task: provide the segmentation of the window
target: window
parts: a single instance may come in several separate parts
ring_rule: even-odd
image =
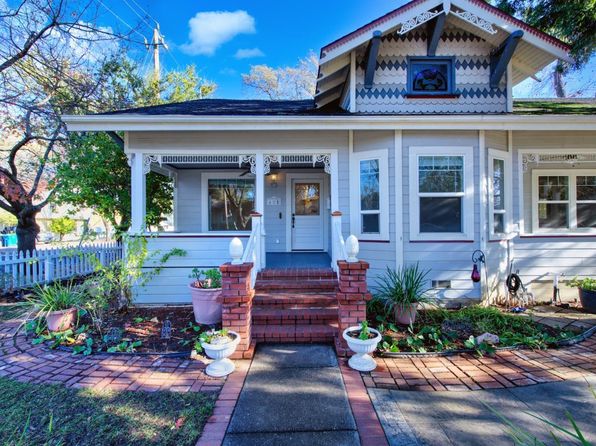
[[[352,231],[363,239],[375,240],[388,239],[389,214],[388,167],[388,150],[378,150],[376,151],[358,152],[353,154],[352,174],[350,178],[358,180],[350,183],[352,199],[351,218]]]
[[[568,173],[563,170],[542,170],[536,169],[532,171],[533,191],[533,224],[534,232],[594,232],[596,228],[596,170],[579,170]]]
[[[251,231],[251,219],[250,215],[255,206],[255,180],[251,178],[233,178],[231,174],[227,174],[228,178],[221,174],[203,174],[204,201],[205,205],[203,209],[204,214],[203,221],[204,227],[209,231]]]
[[[493,149],[489,149],[489,155],[488,159],[489,167],[489,228],[491,239],[497,239],[503,236],[509,232],[509,221],[511,214],[510,204],[511,196],[511,172],[511,159],[509,153]]]
[[[410,147],[410,191],[411,205],[410,214],[411,236],[412,240],[448,240],[466,239],[472,237],[473,223],[473,187],[471,182],[473,169],[472,160],[473,148],[462,149],[450,147]]]
[[[408,94],[413,95],[450,95],[455,93],[454,81],[455,77],[454,72],[454,62],[453,58],[447,57],[410,57],[408,60]]]

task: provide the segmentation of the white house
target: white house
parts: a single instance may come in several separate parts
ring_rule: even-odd
[[[596,105],[514,103],[511,88],[558,59],[569,60],[568,46],[480,0],[415,0],[321,48],[316,98],[306,101],[203,100],[83,116],[65,116],[70,131],[123,131],[131,167],[133,232],[149,236],[151,249],[185,248],[189,255],[171,260],[150,285],[137,292],[138,303],[170,304],[190,301],[187,278],[192,267],[214,267],[230,260],[228,247],[233,236],[243,240],[247,259],[255,261],[257,271],[292,264],[292,255],[307,252],[319,254],[299,258],[305,267],[309,259],[333,269],[345,254],[341,241],[352,233],[360,240],[359,258],[370,262],[369,285],[386,269],[416,262],[430,270],[429,283],[444,300],[480,298],[482,293],[501,293],[511,259],[526,284],[531,283],[535,292],[548,294],[553,272],[574,276],[596,275]],[[145,234],[145,175],[152,170],[176,179],[174,232]],[[486,253],[486,275],[479,285],[470,280],[474,250]],[[253,209],[263,216],[251,219]]]

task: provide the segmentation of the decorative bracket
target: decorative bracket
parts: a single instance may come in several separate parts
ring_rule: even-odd
[[[408,32],[422,24],[423,24],[431,20],[443,12],[441,9],[436,11],[426,11],[410,19],[403,23],[399,32],[400,35],[406,34]]]
[[[143,158],[143,173],[146,175],[150,172],[152,163],[155,162],[159,163],[161,167],[162,161],[161,155],[149,155],[145,154]]]
[[[255,153],[250,155],[241,155],[239,158],[239,167],[241,167],[243,163],[248,163],[250,166],[250,171],[252,174],[256,174],[256,157]]]
[[[452,11],[453,14],[465,21],[483,30],[492,35],[496,34],[498,32],[493,26],[493,24],[487,21],[468,11]]]
[[[314,167],[316,163],[323,163],[324,165],[324,169],[325,173],[330,174],[331,174],[331,167],[330,169],[331,158],[329,154],[318,154],[313,156],[313,167]]]
[[[276,155],[266,154],[264,156],[264,173],[265,175],[269,173],[270,173],[271,169],[271,167],[270,167],[272,163],[279,163],[281,167],[281,158]]]
[[[533,153],[527,153],[529,154],[524,154],[522,157],[522,169],[523,173],[528,171],[528,164],[531,163],[537,163],[539,158],[537,157],[539,156]]]

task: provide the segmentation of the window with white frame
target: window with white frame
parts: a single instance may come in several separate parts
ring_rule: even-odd
[[[450,240],[473,239],[474,210],[473,201],[473,148],[439,147],[410,147],[410,228],[412,240]]]
[[[376,150],[374,151],[358,152],[353,154],[351,172],[351,193],[352,197],[351,220],[352,231],[357,234],[359,238],[373,240],[388,239],[389,216],[388,161],[388,150]]]
[[[489,149],[488,168],[489,166],[489,226],[491,239],[495,239],[505,236],[509,231],[509,224],[511,216],[511,158],[509,153],[492,149]]]
[[[251,231],[251,213],[255,207],[255,178],[244,178],[235,174],[217,173],[202,173],[203,203],[203,229],[209,231]]]
[[[571,171],[534,169],[532,172],[533,232],[596,232],[596,170],[577,170]]]

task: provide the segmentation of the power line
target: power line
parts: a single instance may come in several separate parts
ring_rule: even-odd
[[[129,29],[137,34],[146,42],[146,37],[140,33],[137,29],[134,28],[123,19],[117,14],[108,7],[100,0],[95,0],[108,11],[122,23],[128,27]]]
[[[146,11],[136,2],[138,1],[132,0],[131,0],[145,15],[156,23],[159,28],[159,24],[156,19],[155,19]]]
[[[150,28],[153,28],[153,24],[152,26],[146,19],[146,16],[142,16],[137,10],[130,5],[127,0],[123,0],[123,1],[135,14],[136,15]]]

